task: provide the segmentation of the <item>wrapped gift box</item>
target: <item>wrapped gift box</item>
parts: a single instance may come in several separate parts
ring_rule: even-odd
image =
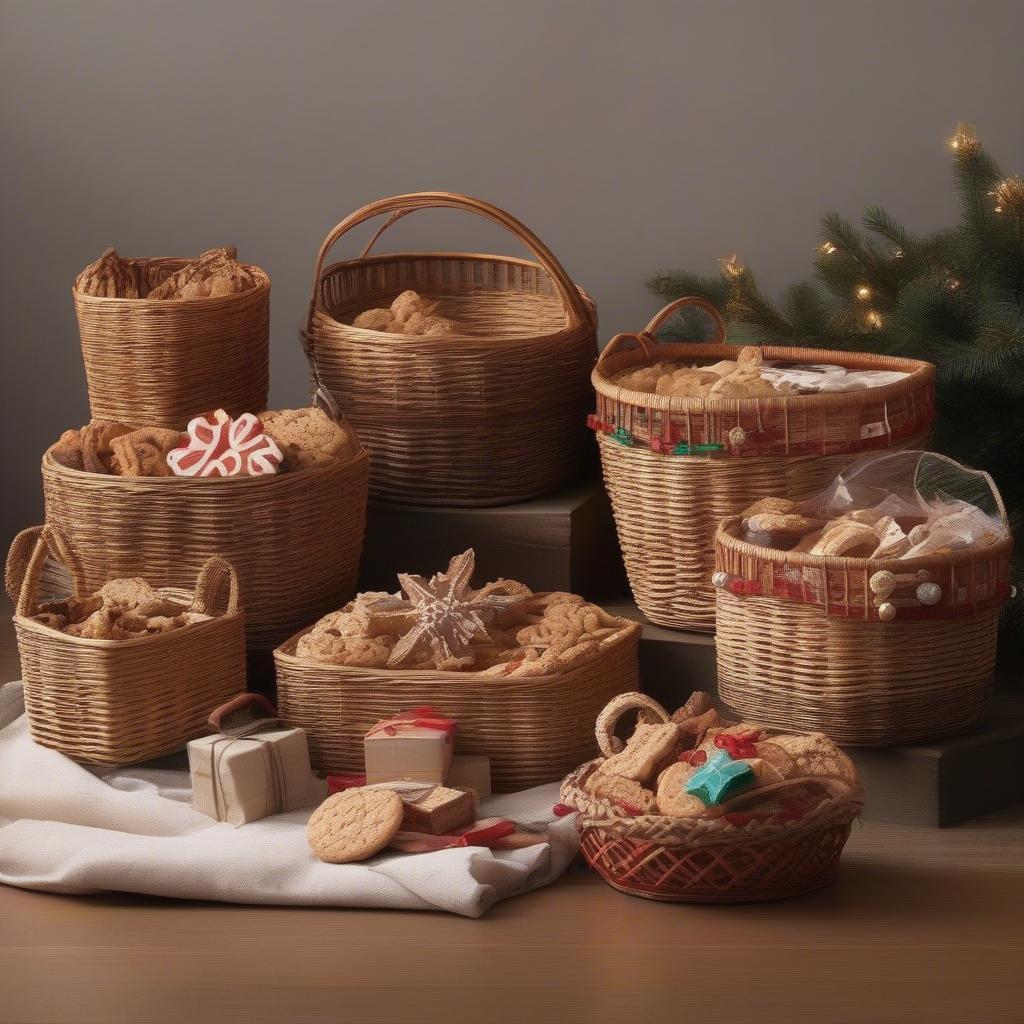
[[[275,814],[313,805],[324,796],[325,784],[313,776],[305,733],[303,729],[282,727],[271,704],[257,694],[245,694],[213,712],[209,723],[218,732],[189,742],[188,747],[194,809],[214,819],[238,826]],[[253,715],[254,708],[262,717]]]
[[[469,825],[474,821],[474,798],[472,792],[453,789],[443,786],[437,786],[421,793],[403,793],[404,813],[401,829],[412,832],[421,832],[437,835],[445,834]]]
[[[407,781],[439,785],[446,782],[452,761],[456,723],[453,719],[438,714],[431,708],[417,708],[378,723],[364,737],[366,785],[395,781]]]

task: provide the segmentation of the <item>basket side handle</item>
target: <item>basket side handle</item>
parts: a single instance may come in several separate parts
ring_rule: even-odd
[[[631,332],[623,332],[613,337],[602,350],[597,361],[597,367],[600,368],[606,359],[620,349],[625,343],[632,342],[636,344],[642,349],[647,360],[652,360],[654,352],[652,339],[644,335]]]
[[[601,753],[607,758],[623,750],[623,742],[614,735],[615,727],[620,717],[629,710],[639,710],[639,720],[650,724],[665,723],[671,720],[669,714],[658,702],[640,692],[628,692],[615,697],[607,704],[598,717],[595,727],[595,736]]]
[[[692,306],[702,309],[714,323],[717,333],[710,343],[715,344],[723,344],[726,340],[726,326],[719,310],[711,301],[701,296],[692,295],[680,298],[668,304],[654,316],[641,333],[653,343],[660,327],[677,312],[685,307]]]
[[[224,600],[224,589],[228,590],[224,614],[235,614],[239,609],[239,582],[236,570],[228,561],[218,556],[213,556],[204,563],[198,575],[190,611],[211,616],[219,614],[217,610]]]
[[[45,525],[25,529],[16,536],[9,551],[5,568],[5,583],[8,594],[15,603],[16,614],[23,617],[30,616],[37,600],[39,585],[47,558],[52,556],[65,567],[71,576],[73,596],[80,596],[82,575],[80,567],[63,535],[53,526]]]
[[[391,214],[363,251],[363,257],[368,254],[373,245],[388,228],[398,220],[414,211],[431,208],[453,208],[476,214],[501,226],[519,239],[532,253],[554,281],[563,303],[571,327],[593,323],[592,317],[578,289],[549,248],[529,229],[513,216],[485,201],[460,194],[440,191],[411,193],[382,199],[366,205],[341,221],[326,237],[319,250],[314,267],[313,284],[305,326],[307,336],[312,325],[318,293],[327,256],[338,240],[349,231],[366,221],[380,215]]]

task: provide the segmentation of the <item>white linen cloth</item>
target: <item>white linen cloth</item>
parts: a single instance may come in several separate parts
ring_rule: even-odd
[[[439,910],[477,918],[497,901],[549,884],[566,869],[578,847],[573,815],[557,820],[551,811],[558,798],[558,783],[483,801],[480,816],[503,816],[547,834],[549,842],[524,849],[501,851],[468,847],[421,854],[383,853],[363,863],[335,866],[318,861],[309,850],[305,829],[312,808],[286,813],[236,828],[193,811],[188,771],[146,766],[109,769],[87,768],[32,741],[23,709],[21,683],[0,685],[0,884],[71,894],[122,891],[169,897],[244,903]]]

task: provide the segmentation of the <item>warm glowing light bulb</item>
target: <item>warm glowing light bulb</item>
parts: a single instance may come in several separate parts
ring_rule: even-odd
[[[825,256],[834,254],[838,251],[836,246],[832,243],[827,241],[820,244],[817,248],[818,253]]]
[[[722,274],[732,280],[738,279],[742,274],[744,270],[744,266],[739,260],[737,252],[717,261],[721,264]]]
[[[858,298],[864,301],[868,300],[871,296],[871,289],[866,285],[862,285],[857,288],[856,293]]]
[[[902,248],[896,247],[893,251],[893,259],[902,259],[904,256],[904,252]]]
[[[866,315],[866,321],[871,328],[876,329],[880,329],[882,326],[882,317],[877,311],[871,310]]]
[[[973,125],[962,121],[958,121],[953,135],[949,140],[950,148],[955,152],[972,152],[979,148],[979,144]]]

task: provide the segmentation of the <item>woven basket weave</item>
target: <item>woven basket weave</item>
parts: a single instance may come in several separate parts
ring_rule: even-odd
[[[592,301],[572,282],[548,248],[517,219],[482,201],[448,193],[419,193],[377,201],[351,214],[328,234],[318,254],[304,340],[315,382],[324,384],[353,423],[371,454],[371,493],[384,498],[422,505],[485,506],[522,500],[558,489],[578,474],[588,451],[582,420],[591,399],[588,377],[596,355],[596,314]],[[368,256],[371,246],[390,225],[412,211],[442,206],[473,212],[510,230],[536,255],[539,263],[498,256],[436,252]],[[443,337],[411,337],[348,326],[360,311],[386,305],[407,288],[439,303],[438,313],[454,320],[460,333]],[[380,214],[391,214],[358,259],[325,266],[327,255],[336,242],[351,229]]]
[[[667,902],[742,902],[783,898],[811,891],[833,882],[852,823],[862,810],[863,796],[859,786],[831,782],[833,793],[800,821],[780,822],[753,821],[739,825],[720,819],[681,818],[655,814],[629,816],[609,801],[588,793],[584,788],[587,777],[603,763],[600,758],[579,766],[564,779],[559,796],[564,804],[579,812],[577,823],[583,857],[611,886],[630,895]],[[644,721],[670,720],[665,710],[650,699],[636,693],[637,702],[631,703],[629,694],[620,699],[611,720],[606,713],[599,717],[597,741],[607,757],[622,744],[606,742],[618,716],[636,706]]]
[[[604,349],[591,378],[597,393],[598,446],[631,588],[640,610],[653,622],[673,628],[714,631],[715,601],[710,579],[714,561],[713,537],[719,521],[740,511],[765,495],[783,493],[799,499],[817,493],[861,450],[925,446],[934,416],[934,367],[923,362],[872,355],[809,349],[764,347],[765,360],[835,363],[849,368],[900,370],[910,375],[897,383],[855,392],[747,399],[705,399],[647,394],[617,386],[610,378],[623,370],[670,358],[709,362],[736,357],[737,347],[724,345],[725,329],[717,310],[701,298],[684,298],[666,306],[640,334],[617,335]],[[719,328],[715,343],[656,343],[657,330],[681,307],[694,304],[706,310]],[[681,443],[696,448],[690,455],[671,453]],[[627,340],[637,342],[638,349],[620,349]],[[715,449],[702,454],[700,446]]]
[[[765,548],[740,540],[740,518],[735,516],[722,522],[716,536],[718,694],[730,709],[777,727],[824,732],[838,743],[876,746],[928,741],[970,730],[981,721],[991,696],[1000,608],[1009,595],[1010,536],[989,546],[899,560],[828,557]],[[921,605],[916,588],[923,582],[938,583],[943,595],[938,605]],[[878,608],[888,602],[895,610],[895,619],[882,622]],[[875,593],[887,582],[878,573],[892,573],[893,593]],[[1005,512],[992,484],[1004,523]]]
[[[238,574],[247,616],[247,641],[252,648],[266,650],[354,596],[365,527],[367,494],[367,454],[361,450],[351,458],[331,460],[308,468],[263,477],[207,478],[126,478],[67,469],[46,452],[42,467],[47,522],[57,526],[80,557],[83,587],[95,589],[111,577],[140,576],[179,586],[189,585],[206,559],[217,553],[230,560]]]
[[[38,595],[46,561],[55,557],[70,574],[74,595],[83,596],[93,589],[83,585],[76,554],[52,527],[38,527],[22,532],[14,541],[7,560],[7,591],[16,603],[15,623],[30,731],[35,741],[79,761],[107,765],[132,764],[182,749],[188,740],[204,733],[209,712],[246,687],[243,613],[239,609],[238,581],[231,564],[217,557],[206,560],[194,582],[194,592],[171,588],[159,591],[186,609],[211,615],[211,619],[163,634],[122,641],[76,638],[30,619],[39,606]],[[61,601],[49,601],[42,608],[53,611],[65,610]]]
[[[259,268],[246,265],[258,282],[255,287],[236,294],[189,300],[127,299],[93,296],[72,289],[87,379],[92,418],[181,430],[196,411],[223,407],[233,416],[266,409],[269,385],[269,277]],[[126,260],[143,295],[189,262],[180,258],[140,258]]]
[[[637,687],[639,625],[623,618],[621,632],[610,638],[597,655],[576,663],[559,674],[523,678],[493,676],[470,672],[371,669],[317,664],[295,657],[298,635],[275,651],[279,715],[289,724],[306,729],[312,764],[320,771],[343,772],[363,770],[363,735],[377,722],[417,706],[430,706],[458,721],[457,746],[460,753],[489,755],[493,785],[496,792],[516,791],[556,780],[596,750],[591,723],[612,696]]]

